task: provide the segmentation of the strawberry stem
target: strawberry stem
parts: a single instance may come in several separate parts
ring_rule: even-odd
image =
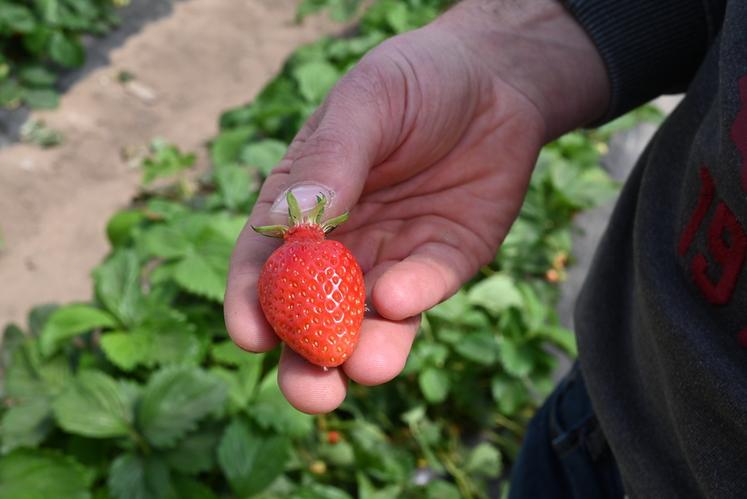
[[[319,224],[322,219],[324,212],[326,204],[326,197],[322,195],[318,195],[316,198],[318,202],[309,214],[308,218],[311,223]]]
[[[323,223],[322,228],[325,233],[328,233],[341,224],[348,220],[349,216],[348,212],[344,213],[331,219],[330,219]]]
[[[287,231],[289,226],[281,225],[272,225],[270,226],[252,226],[253,230],[262,235],[270,237],[282,238]]]
[[[291,191],[287,191],[286,198],[288,205],[288,209],[289,225],[252,226],[253,230],[262,235],[270,237],[283,238],[288,231],[290,227],[306,224],[321,225],[323,232],[328,233],[348,219],[349,215],[347,212],[326,221],[322,222],[327,202],[327,198],[321,194],[317,196],[317,203],[307,216],[303,216],[297,200]]]
[[[290,224],[291,226],[298,225],[302,218],[302,214],[298,203],[295,197],[290,190],[287,193],[286,198],[288,205],[288,211]]]

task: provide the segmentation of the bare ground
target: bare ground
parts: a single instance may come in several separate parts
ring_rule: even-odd
[[[113,33],[120,39],[93,68],[70,85],[57,110],[31,114],[64,133],[64,144],[46,151],[32,145],[16,144],[0,149],[0,232],[5,245],[0,251],[0,326],[10,321],[22,321],[32,305],[89,300],[93,289],[89,272],[109,251],[104,230],[107,219],[117,210],[127,205],[137,189],[139,174],[122,156],[123,149],[143,148],[155,137],[162,137],[185,150],[199,152],[199,162],[206,164],[204,141],[217,133],[217,116],[222,110],[251,100],[297,46],[341,28],[322,19],[310,19],[299,27],[293,22],[296,0],[190,0],[173,3],[157,0],[159,11],[136,33]],[[136,75],[133,83],[125,86],[116,80],[121,69]]]

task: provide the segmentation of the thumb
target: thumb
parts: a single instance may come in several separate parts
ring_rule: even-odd
[[[333,87],[324,103],[309,120],[293,141],[283,162],[287,172],[281,189],[270,210],[270,219],[275,223],[287,218],[286,191],[291,190],[298,201],[302,213],[315,207],[317,195],[323,194],[329,201],[327,212],[329,216],[335,216],[351,208],[357,201],[363,190],[370,168],[388,156],[396,144],[398,131],[391,124],[398,124],[402,121],[390,111],[399,107],[391,105],[393,97],[401,93],[395,89],[400,84],[396,79],[387,77],[387,72],[376,61],[362,62],[354,68]]]

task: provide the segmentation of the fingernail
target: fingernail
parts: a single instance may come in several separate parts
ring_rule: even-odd
[[[317,197],[321,195],[326,197],[329,203],[332,198],[332,191],[328,188],[319,184],[302,184],[304,185],[293,186],[290,190],[298,202],[302,215],[312,210],[317,205]],[[275,216],[280,215],[287,221],[288,206],[286,196],[288,191],[286,190],[275,201],[270,210],[271,215]]]

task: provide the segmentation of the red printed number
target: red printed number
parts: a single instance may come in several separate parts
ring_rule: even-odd
[[[721,274],[716,282],[712,282],[707,274],[709,264],[706,258],[701,252],[694,257],[692,264],[692,269],[694,280],[711,303],[718,304],[725,304],[729,299],[734,289],[743,264],[747,247],[747,237],[738,222],[734,215],[724,202],[720,202],[717,207],[708,232],[708,247],[713,258],[721,267]]]
[[[747,236],[733,213],[723,201],[719,201],[708,229],[708,249],[711,259],[711,264],[705,254],[699,252],[694,256],[691,266],[694,280],[710,303],[717,304],[724,304],[728,302],[735,288],[747,251]],[[684,255],[690,246],[715,196],[714,182],[707,169],[701,167],[700,174],[702,183],[698,203],[691,219],[681,237],[678,249],[679,255]],[[713,262],[720,267],[720,273],[712,268]],[[719,276],[713,281],[710,276]]]

